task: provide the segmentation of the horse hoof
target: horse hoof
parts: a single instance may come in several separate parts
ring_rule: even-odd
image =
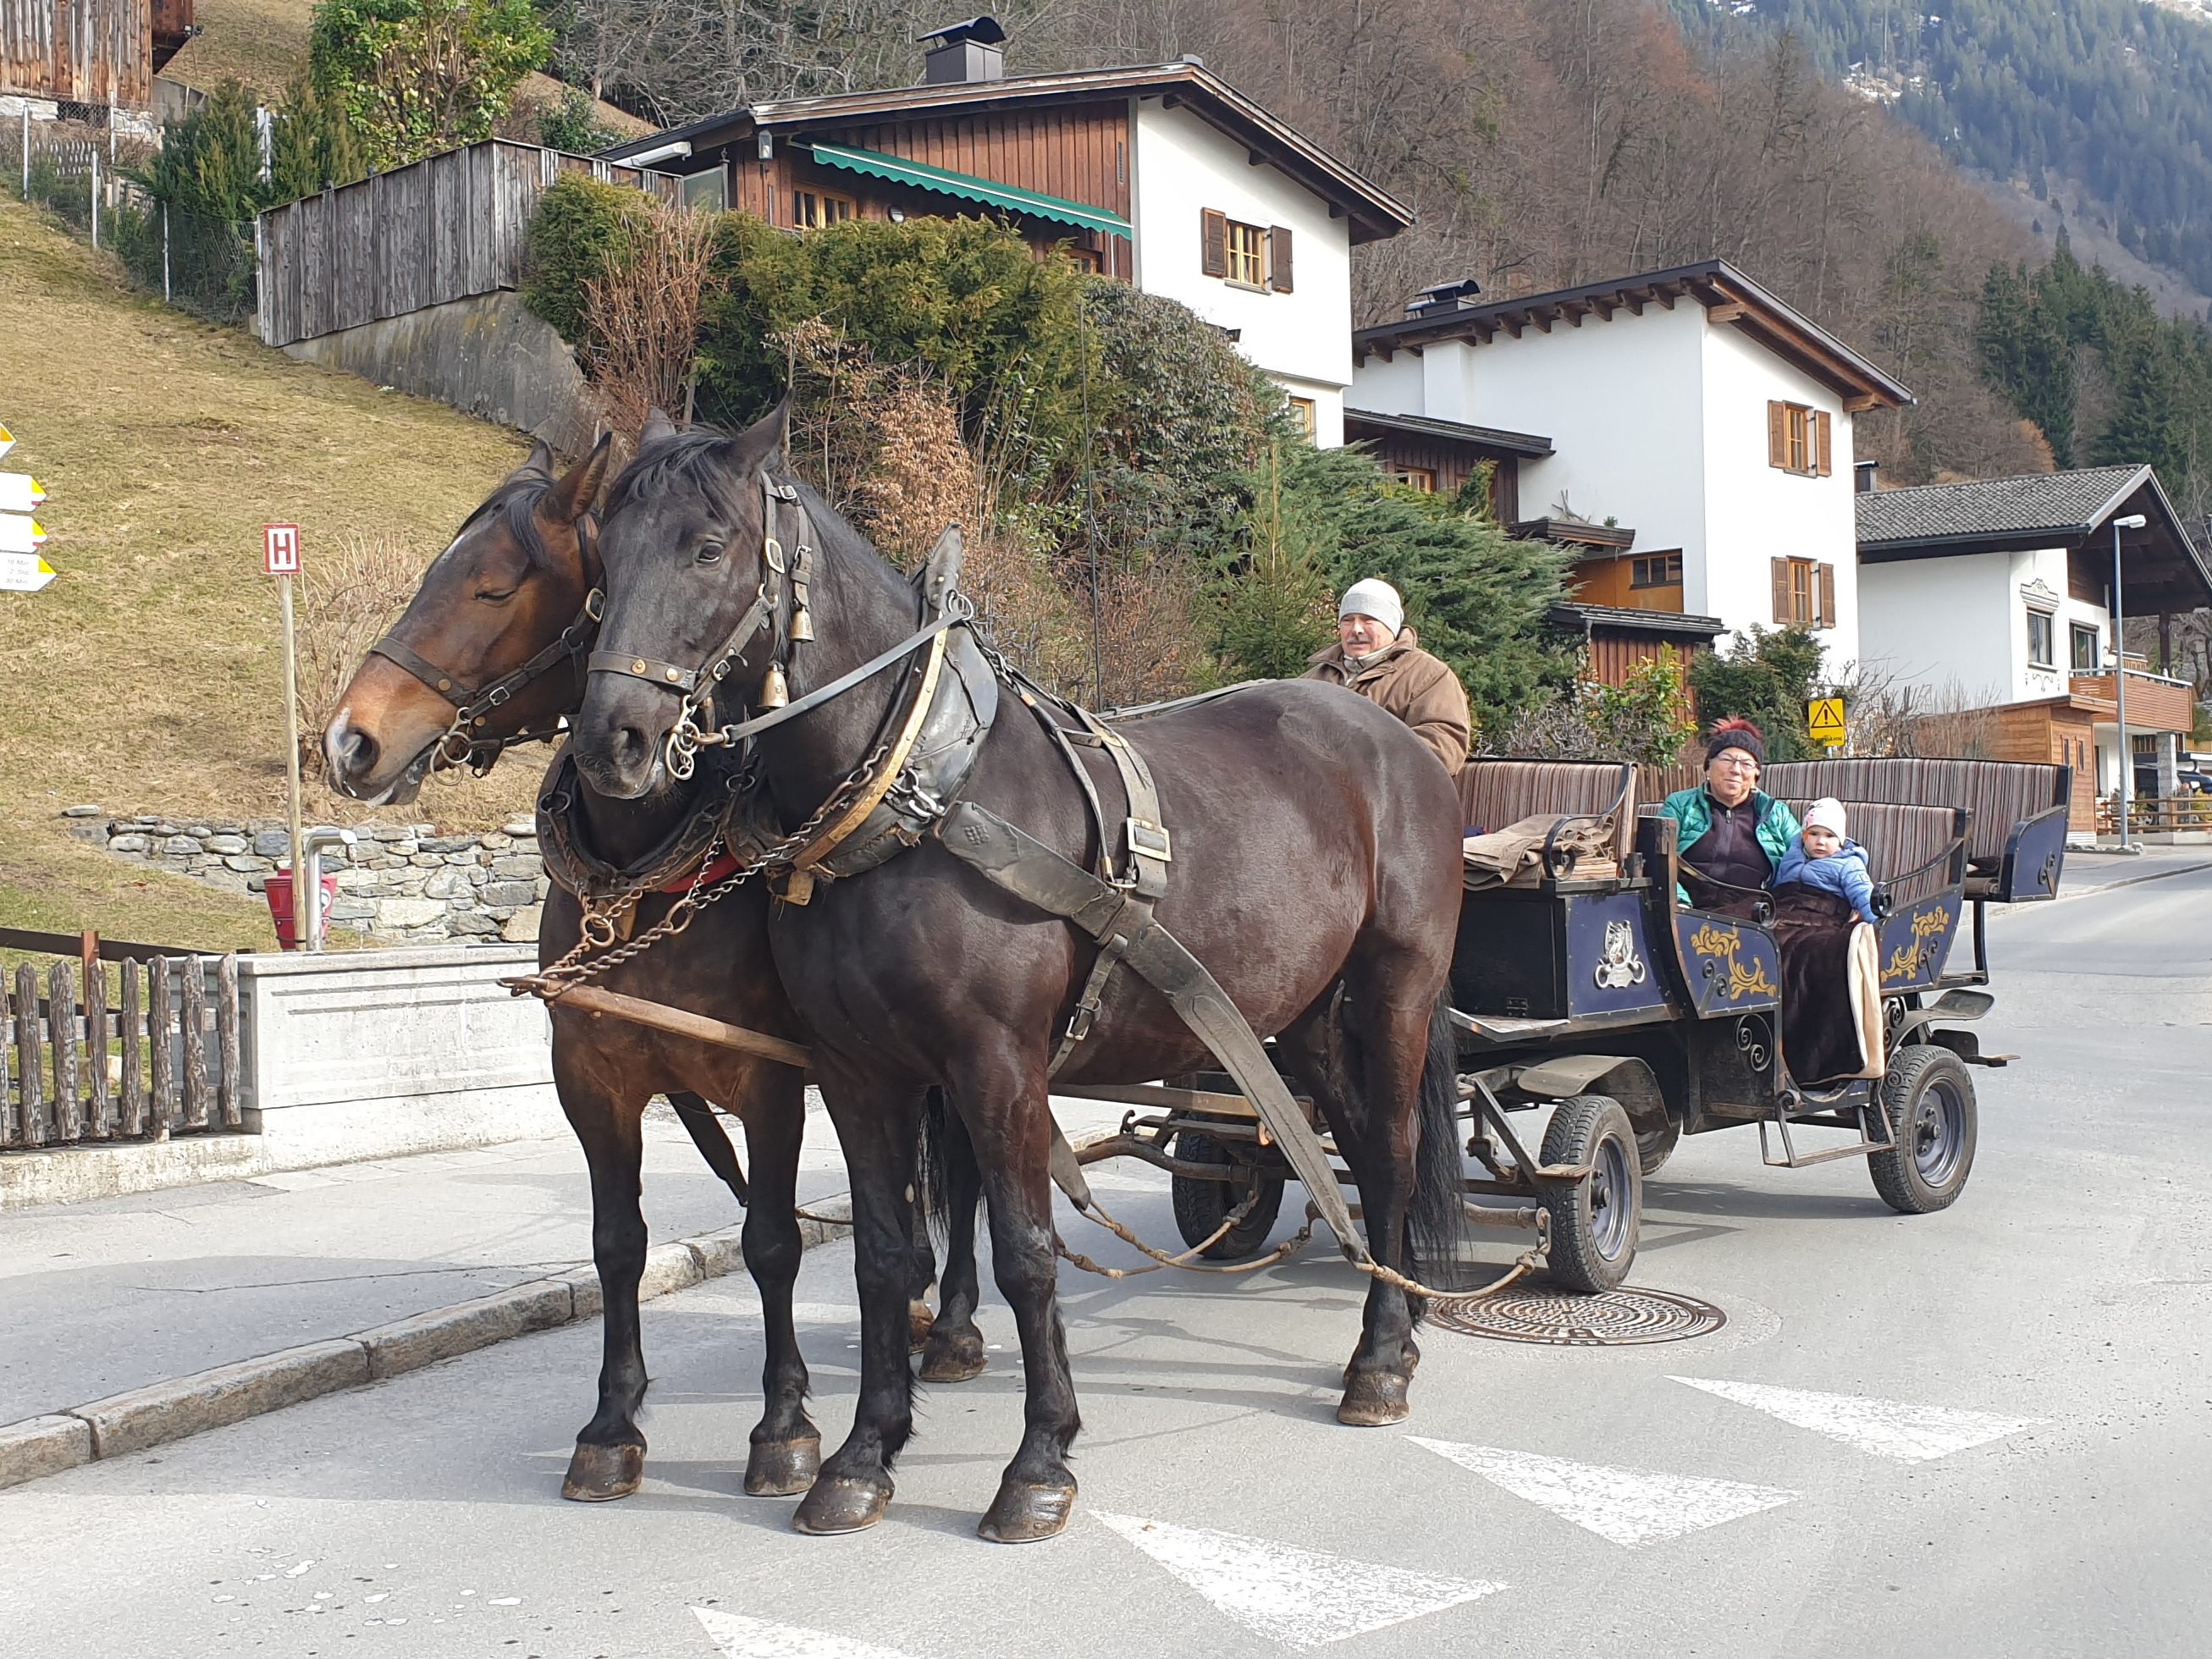
[[[1407,1377],[1401,1374],[1364,1370],[1349,1380],[1337,1411],[1338,1421],[1347,1425],[1364,1427],[1382,1426],[1403,1421],[1410,1415]]]
[[[1078,1490],[1073,1484],[1054,1487],[1008,1480],[1003,1481],[994,1501],[977,1528],[983,1540],[1002,1544],[1033,1543],[1054,1537],[1066,1530]]]
[[[597,1445],[580,1443],[575,1448],[562,1487],[563,1498],[580,1502],[608,1502],[625,1498],[635,1492],[641,1483],[646,1447],[641,1444]]]
[[[971,1328],[964,1331],[933,1334],[924,1348],[919,1376],[923,1382],[933,1383],[959,1383],[980,1376],[987,1367],[986,1349],[980,1332]]]
[[[787,1497],[805,1492],[813,1484],[820,1468],[820,1441],[817,1438],[777,1442],[757,1442],[752,1444],[744,1482],[744,1492],[756,1497]]]
[[[794,1529],[810,1535],[835,1535],[863,1530],[876,1524],[883,1516],[894,1490],[887,1479],[879,1482],[842,1476],[816,1479],[793,1515]]]
[[[926,1301],[916,1298],[909,1301],[909,1353],[922,1352],[937,1317]]]

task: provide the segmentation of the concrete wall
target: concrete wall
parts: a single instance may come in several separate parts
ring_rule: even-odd
[[[528,311],[516,294],[504,291],[464,299],[295,343],[283,348],[289,356],[361,375],[381,386],[445,402],[468,413],[530,433],[568,455],[582,454],[596,441],[599,415],[572,352],[550,325]]]
[[[1343,390],[1352,380],[1349,222],[1331,217],[1328,204],[1273,167],[1251,165],[1246,149],[1186,109],[1165,110],[1158,100],[1141,100],[1133,111],[1134,156],[1133,225],[1139,289],[1179,301],[1218,327],[1237,330],[1242,355],[1284,384],[1291,395],[1315,398],[1318,441],[1326,447],[1341,444]],[[1288,228],[1292,232],[1293,289],[1289,294],[1238,288],[1202,271],[1201,212],[1216,210],[1241,222]]]

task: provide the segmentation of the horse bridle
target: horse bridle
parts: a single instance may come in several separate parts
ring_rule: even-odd
[[[796,487],[762,474],[763,576],[754,599],[718,648],[696,669],[621,651],[593,650],[587,661],[586,672],[622,675],[681,695],[681,706],[665,742],[663,761],[671,776],[681,781],[692,776],[700,749],[735,744],[823,705],[974,614],[964,595],[951,594],[938,617],[894,646],[795,701],[789,697],[784,657],[789,646],[813,641],[808,592],[814,550],[807,538],[810,522]],[[792,592],[792,619],[779,651],[772,638],[770,659],[763,678],[759,714],[732,724],[702,726],[696,719],[702,709],[711,709],[715,689],[744,655],[758,631],[773,624],[783,606],[781,579],[788,575]],[[778,501],[797,508],[799,530],[787,562],[783,543],[774,534]]]
[[[596,636],[605,610],[605,588],[595,585],[588,590],[575,617],[557,638],[515,669],[481,686],[471,686],[450,671],[437,667],[392,633],[383,635],[369,647],[369,654],[380,656],[404,670],[455,709],[453,719],[433,746],[432,775],[466,768],[483,776],[507,750],[526,744],[553,741],[562,728],[559,720],[543,732],[521,731],[495,738],[477,735],[491,714],[551,669],[581,654]],[[596,527],[588,514],[577,522],[586,570],[592,566]]]

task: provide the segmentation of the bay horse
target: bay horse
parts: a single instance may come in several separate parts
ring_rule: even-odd
[[[626,1498],[641,1481],[646,1441],[635,1419],[647,1389],[637,1298],[648,1238],[640,1205],[642,1109],[655,1093],[665,1093],[711,1165],[747,1208],[742,1251],[762,1300],[765,1340],[764,1415],[752,1433],[744,1490],[761,1496],[805,1491],[819,1462],[819,1435],[804,1409],[809,1379],[793,1325],[792,1292],[803,1248],[793,1205],[805,1113],[804,1074],[790,1066],[568,1008],[551,1006],[556,1091],[590,1167],[594,1259],[602,1287],[604,1353],[596,1413],[580,1434],[562,1492],[579,1502]],[[374,802],[410,798],[432,769],[473,763],[482,769],[524,732],[550,732],[581,698],[585,650],[596,633],[599,569],[592,513],[606,465],[606,443],[556,479],[544,443],[471,514],[426,574],[403,617],[354,673],[323,735],[330,778],[344,793]],[[766,894],[756,887],[698,915],[692,927],[603,976],[605,987],[794,1041],[800,1034],[769,958]],[[946,1136],[943,1174],[953,1193],[967,1193],[965,1223],[954,1206],[939,1314],[928,1328],[923,1368],[933,1381],[963,1381],[984,1369],[984,1342],[972,1319],[978,1290],[972,1249],[975,1176],[962,1136]],[[678,789],[653,802],[611,802],[579,782],[575,806],[597,855],[619,865],[648,854],[690,810],[690,793]],[[540,966],[559,960],[580,938],[581,904],[556,883],[544,902],[539,935]],[[750,1190],[708,1100],[741,1119],[754,1164]],[[638,929],[664,919],[677,896],[662,891],[640,900]],[[921,1237],[908,1273],[916,1295],[935,1272]]]
[[[1462,1237],[1453,1054],[1442,1007],[1462,894],[1461,825],[1453,782],[1409,728],[1358,696],[1312,682],[1280,682],[1149,717],[1122,730],[1149,763],[1172,835],[1171,885],[1156,911],[1321,1104],[1358,1187],[1373,1260],[1395,1271]],[[988,880],[933,830],[876,869],[794,891],[771,913],[769,934],[782,987],[812,1043],[813,1066],[851,1174],[864,1359],[854,1424],[793,1515],[804,1533],[851,1532],[879,1521],[892,1494],[891,1468],[913,1426],[898,1267],[908,1224],[915,1119],[929,1089],[945,1091],[982,1161],[996,1279],[1016,1315],[1025,1372],[1025,1431],[978,1532],[993,1542],[1042,1540],[1065,1528],[1077,1490],[1066,1455],[1080,1424],[1056,1297],[1048,1071],[1094,963],[1092,940]],[[611,488],[602,535],[609,608],[570,744],[581,774],[610,797],[649,798],[676,763],[670,735],[696,706],[670,687],[714,681],[714,695],[775,705],[787,683],[795,714],[753,738],[758,787],[782,826],[805,829],[883,756],[922,658],[929,603],[812,491],[786,477],[786,409],[734,437],[694,430],[648,441]],[[1085,869],[1106,856],[1072,769],[1079,765],[1118,828],[1125,792],[1097,746],[1068,756],[1010,692],[951,810],[979,805]],[[1091,1084],[1143,1082],[1213,1064],[1161,994],[1121,968],[1060,1078]],[[1420,1299],[1372,1277],[1338,1413],[1349,1425],[1381,1425],[1406,1417]],[[880,658],[890,665],[823,701],[809,700]]]

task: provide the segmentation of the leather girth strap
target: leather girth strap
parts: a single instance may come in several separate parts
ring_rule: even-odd
[[[1239,1085],[1283,1151],[1322,1218],[1336,1234],[1347,1255],[1357,1261],[1368,1259],[1327,1154],[1253,1030],[1203,964],[1153,916],[1152,902],[1079,866],[985,807],[965,800],[953,805],[935,830],[944,848],[1005,891],[1080,927],[1161,994]]]

